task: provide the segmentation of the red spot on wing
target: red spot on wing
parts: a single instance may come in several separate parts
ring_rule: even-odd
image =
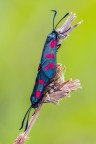
[[[51,63],[45,67],[44,70],[47,71],[51,69],[54,69],[55,65],[54,67],[54,63]]]
[[[46,86],[46,82],[44,82],[43,85]]]
[[[47,66],[43,69],[46,71],[50,68]]]
[[[54,63],[50,63],[49,67],[52,69],[54,68]]]
[[[47,53],[46,58],[50,59],[50,58],[54,59],[55,57],[55,55],[53,54],[48,54]]]
[[[44,80],[42,80],[41,78],[38,82],[41,84],[43,84],[45,87],[46,83]]]
[[[43,82],[42,78],[41,80],[40,78],[39,83],[42,84]]]
[[[51,58],[51,54],[47,54],[46,57],[47,58]]]
[[[50,47],[53,48],[57,46],[57,41],[53,40],[50,42]]]
[[[41,96],[41,91],[37,91],[36,94],[36,98],[38,98],[38,100]]]
[[[55,56],[54,54],[53,54],[51,54],[51,58],[53,58],[54,60]]]

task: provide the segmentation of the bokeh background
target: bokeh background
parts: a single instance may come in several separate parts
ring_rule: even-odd
[[[80,79],[83,89],[71,94],[71,97],[61,101],[59,105],[55,106],[50,104],[43,107],[42,111],[33,128],[30,134],[30,138],[27,142],[27,144],[41,144],[45,143],[58,144],[96,144],[96,78],[96,36],[96,0],[45,0],[34,0],[0,0],[0,144],[12,144],[20,132],[19,130],[23,116],[30,105],[30,97],[33,87],[35,79],[37,73],[37,69],[41,55],[43,47],[47,34],[51,32],[52,28],[52,22],[53,14],[50,10],[55,8],[58,12],[55,23],[67,12],[71,11],[77,13],[77,18],[75,23],[82,19],[84,20],[83,24],[72,32],[69,38],[64,41],[61,48],[58,53],[58,61],[67,67],[66,78]],[[63,21],[59,26],[65,22]]]

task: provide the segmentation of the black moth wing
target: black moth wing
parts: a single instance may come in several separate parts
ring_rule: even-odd
[[[56,68],[57,60],[56,56],[57,48],[57,39],[56,34],[52,33],[49,36],[48,34],[47,40],[46,40],[42,54],[40,65],[40,68],[39,68],[35,84],[31,97],[32,106],[34,107],[38,107],[39,102],[40,102],[43,97],[43,96],[45,89],[50,82],[51,79],[54,78],[54,77],[56,73]]]
[[[54,33],[52,33],[48,35],[46,42],[44,46],[44,49],[42,54],[41,63],[41,68],[47,77],[51,79],[55,76],[56,72],[57,56],[56,58],[57,48],[57,35]]]

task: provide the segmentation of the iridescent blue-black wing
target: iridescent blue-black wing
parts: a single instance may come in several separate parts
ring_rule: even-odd
[[[41,68],[47,77],[51,79],[55,76],[56,72],[56,66],[57,60],[56,56],[57,48],[57,41],[55,40],[50,41],[49,43],[45,43],[46,50],[44,47],[44,49],[41,60]]]
[[[48,41],[48,37],[44,46],[44,47],[41,59],[40,65],[37,76],[36,81],[33,92],[32,91],[31,99],[32,105],[33,107],[37,107],[40,100],[42,99],[44,92],[45,89],[50,82],[51,79],[54,78],[54,77],[56,73],[56,65],[57,61],[56,56],[57,49],[57,45],[56,36],[53,40],[53,37],[52,40]]]
[[[30,99],[32,103],[33,108],[34,107],[37,107],[40,100],[42,99],[46,86],[49,84],[50,80],[45,74],[42,69],[38,72],[37,76],[36,81],[33,92],[32,91],[31,99]]]

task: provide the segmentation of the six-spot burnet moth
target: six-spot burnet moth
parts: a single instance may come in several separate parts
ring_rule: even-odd
[[[56,30],[56,29],[58,25],[63,19],[69,15],[69,13],[68,13],[65,15],[63,17],[56,25],[57,26],[54,26],[54,22],[57,12],[56,10],[51,10],[54,12],[53,23],[53,28],[52,32],[48,35],[46,40],[42,54],[40,63],[38,69],[38,73],[36,79],[35,85],[33,91],[31,95],[30,102],[31,100],[31,105],[29,109],[27,111],[23,119],[22,124],[20,129],[24,128],[23,127],[26,116],[27,116],[26,128],[24,129],[26,130],[28,125],[29,115],[32,108],[37,108],[40,103],[41,103],[43,96],[44,92],[46,88],[49,84],[51,80],[52,79],[53,79],[56,74],[57,57],[57,50],[60,48],[62,39],[66,38],[70,32],[71,31],[76,27],[82,23],[80,22],[72,27],[69,26],[76,17],[76,16],[74,13],[71,18],[67,19],[65,23],[61,28],[61,29]]]

